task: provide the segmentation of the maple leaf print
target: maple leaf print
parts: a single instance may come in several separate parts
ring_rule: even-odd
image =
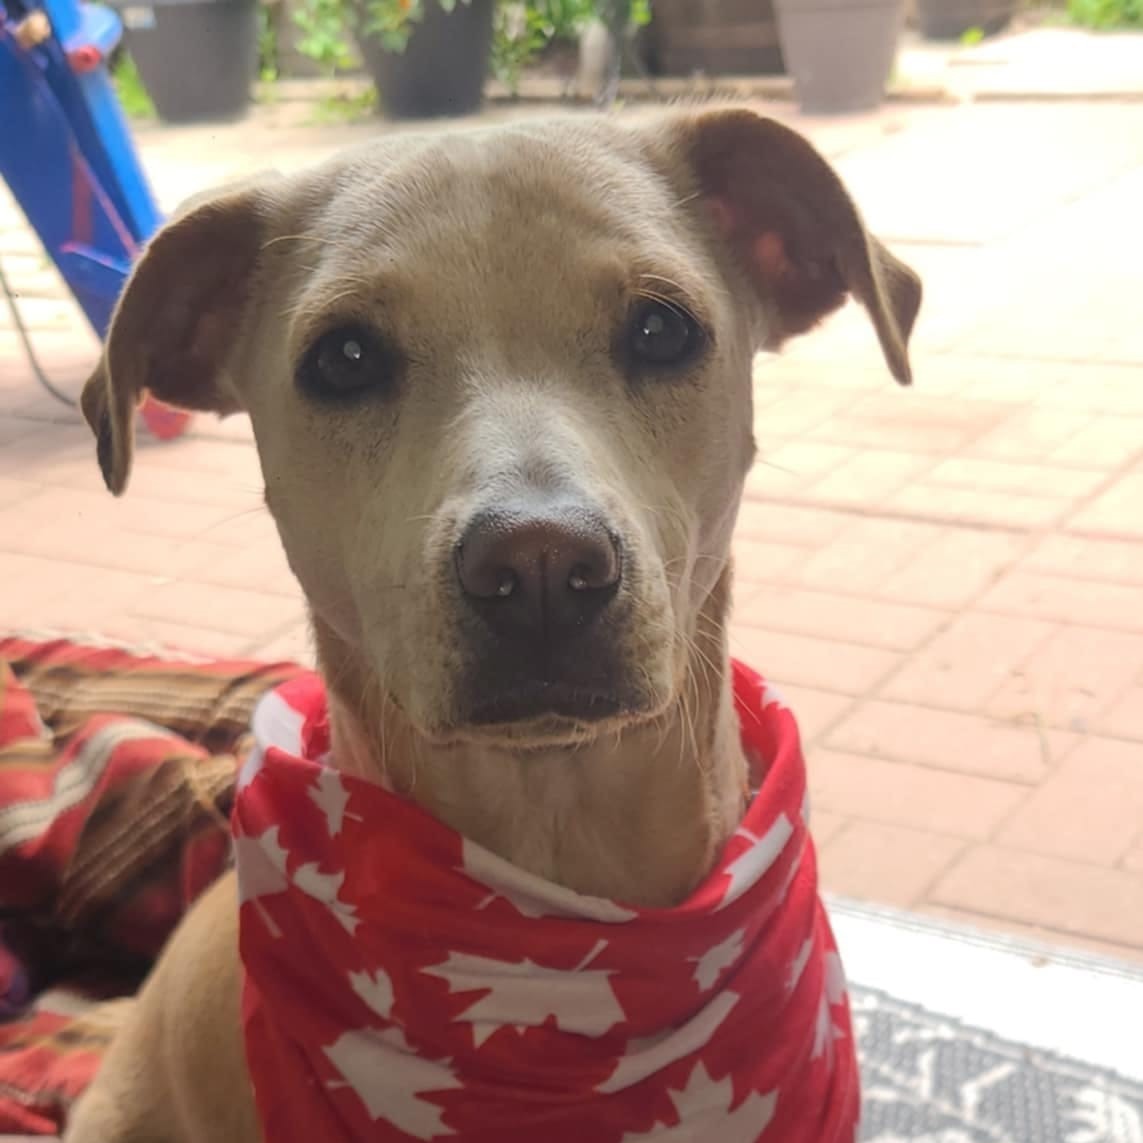
[[[345,880],[345,872],[329,873],[321,873],[316,862],[308,862],[297,868],[292,879],[296,887],[315,900],[325,905],[339,923],[353,936],[360,921],[356,914],[355,906],[339,899],[338,894]]]
[[[773,685],[765,682],[761,699],[761,708],[764,712],[769,706],[776,706],[782,709],[786,709],[787,705],[781,692]]]
[[[348,978],[353,990],[372,1011],[386,1020],[390,1018],[394,996],[394,992],[391,979],[384,970],[378,969],[373,972],[349,973]]]
[[[341,832],[349,795],[338,772],[329,767],[322,767],[315,784],[309,791],[309,796],[325,816],[330,837],[335,837]]]
[[[778,1091],[762,1094],[751,1092],[737,1108],[731,1109],[733,1098],[733,1081],[729,1075],[720,1081],[714,1081],[704,1065],[699,1061],[692,1071],[686,1087],[682,1091],[669,1093],[681,1122],[678,1126],[656,1128],[647,1133],[625,1134],[622,1143],[649,1140],[659,1143],[693,1143],[697,1140],[715,1140],[719,1143],[757,1143],[773,1117],[778,1098]]]
[[[470,876],[492,891],[476,908],[486,908],[494,899],[501,898],[509,902],[521,915],[532,918],[549,917],[590,919],[606,923],[620,923],[632,920],[638,914],[606,898],[587,896],[545,880],[516,867],[475,843],[464,838],[462,846],[463,869]]]
[[[286,868],[288,856],[280,841],[280,827],[273,826],[257,837],[238,835],[234,838],[234,850],[238,881],[240,904],[262,897],[284,892],[289,888]]]
[[[788,991],[794,991],[812,955],[815,944],[815,938],[812,934],[803,944],[791,965],[790,972],[786,985]]]
[[[719,993],[694,1017],[681,1026],[662,1036],[631,1041],[611,1076],[596,1087],[600,1093],[609,1094],[633,1086],[677,1061],[698,1052],[708,1044],[740,998],[738,994],[726,990]]]
[[[701,956],[688,958],[689,962],[696,964],[693,978],[703,992],[708,991],[717,981],[726,969],[730,967],[742,956],[745,929],[738,929],[722,942],[715,945]]]
[[[446,1063],[421,1057],[413,1053],[399,1028],[345,1032],[336,1042],[324,1049],[325,1054],[360,1100],[373,1121],[383,1120],[414,1139],[429,1140],[455,1133],[443,1123],[441,1108],[422,1097],[457,1089],[463,1086]],[[329,1084],[335,1091],[339,1085]]]
[[[548,968],[526,959],[515,962],[451,951],[444,963],[420,969],[447,982],[451,993],[482,991],[486,993],[455,1018],[473,1024],[474,1041],[478,1047],[498,1028],[508,1025],[518,1028],[538,1027],[552,1017],[561,1030],[593,1037],[601,1036],[626,1018],[610,983],[611,970],[587,970],[587,966],[607,944],[602,939],[578,968],[571,970]]]
[[[301,754],[302,734],[305,722],[305,714],[291,706],[277,691],[268,691],[257,704],[251,717],[251,730],[258,745],[250,753],[239,775],[238,789],[242,790],[253,780],[262,765],[265,745],[273,745],[292,754]]]
[[[716,911],[725,908],[758,882],[774,864],[795,832],[794,827],[785,813],[779,815],[771,827],[762,837],[758,837],[744,828],[739,828],[734,836],[748,838],[753,844],[722,871],[730,880]]]

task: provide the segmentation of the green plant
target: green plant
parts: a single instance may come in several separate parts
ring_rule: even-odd
[[[1143,0],[1068,0],[1068,15],[1072,22],[1093,28],[1106,29],[1119,27],[1126,28],[1143,28]]]
[[[295,14],[295,20],[304,34],[298,48],[331,71],[348,66],[351,58],[348,37],[353,34],[374,39],[387,51],[402,53],[406,47],[415,25],[423,20],[427,3],[435,3],[447,12],[453,11],[459,3],[469,4],[471,0],[307,0]]]
[[[493,73],[515,96],[523,69],[545,46],[549,39],[542,16],[532,3],[500,3],[496,7],[491,60]]]
[[[970,27],[964,31],[960,38],[960,43],[964,46],[974,46],[981,43],[985,37],[985,33],[983,29],[979,27]]]
[[[112,68],[112,78],[120,104],[128,117],[132,119],[149,119],[155,116],[154,105],[143,84],[133,60],[124,50]]]
[[[259,30],[258,37],[259,77],[264,82],[273,82],[278,78],[279,72],[278,43],[276,30],[269,8],[262,3],[259,7]]]

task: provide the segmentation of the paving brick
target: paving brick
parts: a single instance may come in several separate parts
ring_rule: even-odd
[[[1067,530],[1074,533],[1143,539],[1143,472],[1136,472],[1121,477],[1115,484],[1067,521]]]
[[[1021,494],[934,484],[923,481],[898,490],[884,502],[884,508],[912,515],[957,523],[999,526],[1026,531],[1037,530],[1051,526],[1066,514],[1073,502],[1069,498]]]
[[[260,637],[264,639],[293,620],[301,621],[303,614],[300,602],[289,597],[230,587],[221,587],[209,584],[184,581],[163,585],[152,589],[136,602],[131,610],[137,617],[189,626],[199,626],[207,616],[212,627],[242,635],[250,642]]]
[[[967,714],[901,703],[874,700],[862,702],[829,733],[825,744],[831,748],[925,766],[1034,785],[1046,778],[1055,764],[1075,745],[1076,735]]]
[[[1028,795],[1028,788],[1020,784],[831,750],[815,749],[808,759],[811,793],[815,807],[849,817],[981,841],[990,837],[1000,825]]]
[[[805,587],[838,592],[877,595],[885,580],[903,568],[911,558],[941,535],[941,528],[936,525],[905,520],[865,518],[855,521],[842,530],[833,541],[816,551],[802,568],[801,583]]]
[[[970,849],[935,886],[928,898],[934,904],[973,911],[1117,944],[1143,948],[1143,878],[1125,871],[1059,859],[992,845],[983,845]]]
[[[978,438],[967,451],[967,456],[1015,462],[1041,462],[1050,456],[1058,456],[1058,452],[1096,419],[1092,415],[1054,408],[1030,407],[1013,413],[994,429]],[[1107,465],[1092,464],[1096,469]]]
[[[872,822],[853,821],[819,848],[822,886],[828,891],[857,900],[874,901],[904,908],[912,907],[923,898],[927,890],[965,848],[964,840],[920,830]]]
[[[894,678],[882,688],[881,697],[947,709],[977,711],[1000,688],[1057,629],[1052,625],[1038,620],[1004,616],[969,613],[960,616],[925,648],[912,656]]]
[[[1016,561],[1024,549],[1023,538],[1008,533],[949,528],[905,562],[901,568],[881,583],[877,593],[886,598],[939,608],[960,608],[966,606]]]
[[[972,929],[984,933],[993,933],[1053,948],[1067,948],[1129,965],[1143,964],[1143,946],[1133,946],[1097,940],[1042,926],[1020,924],[1007,917],[998,917],[963,909],[920,903],[915,911],[960,929]]]
[[[1113,866],[1127,854],[1143,826],[1143,753],[1136,744],[1092,737],[1080,745],[1017,810],[996,836],[996,842],[1006,847],[1098,865]]]
[[[780,689],[786,703],[795,716],[804,745],[811,743],[829,726],[833,724],[854,701],[852,696],[791,683],[783,683]]]
[[[979,601],[977,606],[982,610],[1013,615],[1023,615],[1109,628],[1143,631],[1143,586],[1063,578],[1018,568],[1003,576]]]
[[[807,548],[784,542],[761,540],[740,537],[735,539],[733,546],[736,601],[740,605],[746,597],[756,593],[757,586],[763,584],[788,583],[796,581],[808,557]]]
[[[800,437],[838,412],[855,403],[859,398],[858,393],[826,390],[816,386],[812,391],[788,392],[756,411],[755,430],[761,446],[765,447],[768,441],[792,437]]]
[[[265,643],[258,643],[249,647],[246,653],[265,661],[283,661],[296,662],[312,668],[315,664],[315,654],[307,623],[300,623],[277,635]]]
[[[1034,571],[1084,580],[1094,580],[1138,586],[1143,586],[1143,541],[1128,541],[1108,539],[1093,539],[1061,534],[1053,534],[1044,537],[1023,560],[1023,566]]]
[[[749,496],[802,496],[813,482],[855,455],[855,450],[836,445],[798,440],[767,449],[762,443],[757,458],[747,478],[746,491]]]
[[[1090,729],[1118,695],[1143,673],[1143,634],[1067,626],[1035,649],[983,706],[984,712],[996,718],[1034,718],[1049,725],[1084,731]]]
[[[1063,498],[1074,500],[1091,493],[1107,479],[1103,471],[964,457],[958,457],[943,461],[931,468],[926,477],[926,483],[1029,496]]]
[[[1067,441],[1051,452],[1048,459],[1054,464],[1072,464],[1109,469],[1117,468],[1143,455],[1143,417],[1101,415],[1094,418]]]
[[[981,434],[1011,414],[1008,406],[944,396],[934,396],[915,388],[908,391],[872,394],[826,420],[810,433],[811,438],[859,448],[886,449],[935,457],[946,455],[968,445]]]
[[[875,507],[881,503],[891,494],[932,467],[933,459],[924,455],[884,450],[865,450],[835,466],[826,476],[812,484],[805,493],[808,498],[817,502],[854,506]]]
[[[779,586],[770,586],[750,596],[735,612],[736,621],[746,625],[798,633],[895,650],[912,650],[948,620],[947,614],[933,609],[871,600],[821,591]]]
[[[301,588],[289,568],[284,552],[278,542],[263,542],[259,544],[239,548],[218,546],[212,551],[204,551],[202,557],[185,565],[185,578],[214,586],[231,587],[284,596],[298,600],[302,598]]]
[[[1125,690],[1112,704],[1097,721],[1098,729],[1103,733],[1143,742],[1143,680]]]
[[[1136,842],[1121,861],[1121,867],[1126,871],[1143,877],[1143,830],[1137,837]]]
[[[838,641],[766,630],[735,623],[730,632],[730,651],[779,684],[795,684],[852,695],[863,694],[897,663],[899,656],[892,652]]]
[[[770,501],[745,498],[741,505],[736,524],[737,538],[761,539],[811,547],[816,547],[827,543],[852,522],[852,517],[845,513],[807,505],[793,505]]]
[[[818,852],[834,838],[848,823],[846,819],[838,815],[815,809],[811,811],[810,824],[811,832]]]

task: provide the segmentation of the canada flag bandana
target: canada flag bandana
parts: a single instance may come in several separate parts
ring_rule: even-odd
[[[686,901],[670,909],[643,909],[576,893],[517,869],[384,788],[331,769],[325,691],[317,676],[303,676],[266,695],[252,720],[257,745],[243,770],[234,812],[246,1051],[266,1143],[342,1143],[432,1140],[483,1143],[855,1143],[859,1108],[857,1068],[843,972],[817,889],[815,853],[808,835],[805,768],[794,717],[757,674],[735,663],[734,687],[743,740],[759,781],[757,794],[715,868]]]

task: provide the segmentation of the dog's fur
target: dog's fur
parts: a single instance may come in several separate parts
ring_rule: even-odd
[[[259,180],[190,206],[155,238],[131,278],[83,403],[109,489],[122,494],[131,468],[134,409],[143,391],[184,408],[251,415],[271,510],[311,611],[320,668],[330,689],[336,765],[402,792],[454,828],[527,870],[577,890],[655,907],[678,902],[704,875],[743,811],[747,777],[728,689],[729,549],[742,486],[754,455],[751,379],[754,353],[807,330],[851,295],[867,309],[892,374],[909,383],[906,342],[921,300],[918,278],[865,232],[856,209],[829,166],[797,134],[746,111],[704,109],[625,126],[605,118],[381,140],[298,177]],[[240,1039],[236,883],[228,876],[203,897],[172,939],[66,1134],[68,1143],[245,1143],[259,1138]],[[603,618],[583,635],[582,662],[601,663],[614,701],[600,717],[542,708],[490,725],[473,717],[474,704],[529,681],[457,589],[456,549],[467,523],[490,506],[556,501],[596,512],[622,549],[622,578]],[[386,348],[375,388],[341,400],[318,399],[295,379],[313,337],[347,319],[378,329]],[[707,331],[701,352],[680,369],[652,375],[632,367],[622,340],[632,304],[649,295],[690,311]]]

